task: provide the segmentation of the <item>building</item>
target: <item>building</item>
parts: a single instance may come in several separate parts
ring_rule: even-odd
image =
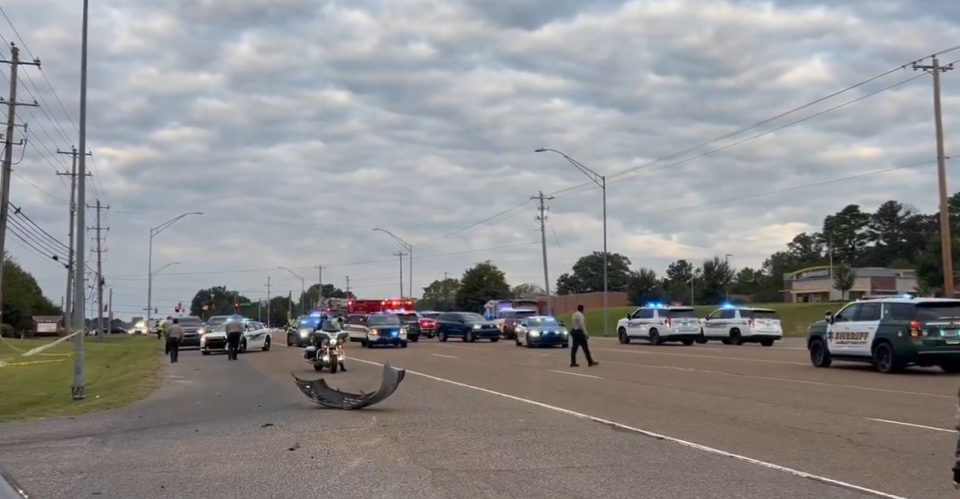
[[[832,267],[828,266],[807,268],[784,274],[784,286],[785,302],[819,302],[853,300],[868,295],[895,295],[915,292],[918,282],[915,271],[910,269],[868,268],[853,268],[856,277],[852,288],[845,297],[835,288],[832,276]]]

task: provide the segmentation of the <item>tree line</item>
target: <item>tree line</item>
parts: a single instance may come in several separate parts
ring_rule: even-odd
[[[304,310],[309,313],[320,300],[320,288],[318,284],[313,284],[303,293],[296,295],[285,295],[273,296],[268,300],[253,300],[241,293],[224,286],[216,286],[198,290],[189,304],[189,314],[200,317],[209,317],[213,315],[228,315],[237,313],[250,318],[258,318],[273,324],[284,324],[292,316],[297,318]],[[321,295],[325,298],[357,298],[352,292],[349,293],[331,284],[323,284]],[[165,313],[160,310],[159,316],[173,315],[173,309]]]
[[[715,256],[698,263],[682,259],[672,262],[662,275],[647,267],[634,268],[630,258],[620,253],[608,253],[608,289],[612,292],[625,292],[634,304],[657,300],[687,303],[714,304],[722,302],[729,295],[751,295],[756,302],[782,302],[783,275],[806,267],[834,265],[834,285],[841,292],[848,292],[854,284],[854,267],[881,267],[916,270],[921,292],[927,293],[943,287],[939,213],[922,213],[915,207],[890,199],[871,212],[856,204],[851,204],[824,218],[819,231],[798,233],[785,247],[766,258],[759,268],[733,268],[725,257]],[[488,300],[514,297],[525,292],[544,293],[539,286],[527,283],[511,290],[503,273],[488,260],[468,269],[460,279],[451,278],[435,281],[425,288],[419,308],[478,310]],[[570,270],[557,278],[555,289],[557,295],[599,292],[603,290],[603,252],[594,252],[580,258]],[[960,255],[960,191],[948,198],[954,263]]]
[[[62,309],[44,296],[41,288],[32,274],[23,269],[13,257],[6,252],[3,257],[2,310],[2,325],[0,325],[0,335],[11,336],[16,332],[32,330],[33,326],[33,316],[62,316]]]

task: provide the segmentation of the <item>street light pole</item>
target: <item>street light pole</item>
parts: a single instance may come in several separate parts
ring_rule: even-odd
[[[539,148],[534,152],[552,152],[560,155],[598,186],[602,189],[603,219],[603,297],[604,319],[604,329],[603,334],[607,335],[609,331],[608,276],[608,243],[607,220],[607,194],[606,177],[601,175],[564,153],[555,149],[543,148]]]
[[[409,294],[408,299],[413,300],[413,247],[408,243],[391,232],[382,228],[376,227],[371,230],[383,232],[387,234],[400,244],[403,248],[407,250],[409,257]],[[402,287],[401,289],[401,296],[402,294]]]
[[[164,223],[150,229],[149,234],[148,257],[148,274],[147,319],[147,325],[149,326],[153,310],[152,305],[152,278],[155,273],[152,268],[152,254],[153,238],[180,220],[191,215],[202,215],[202,212],[189,212],[180,215]]]
[[[300,298],[301,306],[301,315],[305,315],[305,278],[301,276],[292,270],[288,268],[280,266],[278,269],[285,270],[291,274],[301,282],[301,288],[302,290]]]

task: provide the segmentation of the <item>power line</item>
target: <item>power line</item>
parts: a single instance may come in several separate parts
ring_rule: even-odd
[[[539,241],[535,241],[488,248],[483,248],[461,251],[439,253],[418,257],[422,259],[435,258],[447,256],[491,251],[495,251],[529,246],[533,244],[540,244]],[[268,268],[255,268],[211,271],[183,272],[172,272],[164,273],[165,276],[188,275],[211,275],[241,273],[268,272],[275,271],[276,267]],[[365,265],[388,262],[393,264],[396,260],[392,258],[390,259],[372,260],[334,264],[325,265],[325,268],[344,267]],[[112,279],[133,277],[142,278],[148,277],[144,274],[128,274],[124,275],[106,276]],[[294,270],[300,270],[315,269],[315,266],[301,266],[297,267],[287,267]]]

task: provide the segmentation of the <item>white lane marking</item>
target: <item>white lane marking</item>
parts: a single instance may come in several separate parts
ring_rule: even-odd
[[[763,376],[701,369],[690,367],[668,366],[605,360],[606,363],[640,368],[678,371],[710,375],[718,375],[768,381],[829,387],[861,390],[874,392],[939,398],[955,400],[956,396],[952,395],[943,395],[930,393],[872,387],[844,384],[812,381],[770,376]],[[450,345],[444,345],[445,348],[459,348],[476,351],[480,350]],[[554,357],[554,355],[529,353],[528,355]],[[524,354],[527,352],[507,352],[511,354]],[[646,353],[644,352],[625,352],[629,353]],[[593,349],[596,351],[605,349]],[[486,350],[487,353],[493,350]]]
[[[585,374],[570,372],[558,370],[549,370],[549,372],[576,376],[588,378],[599,379],[603,379],[599,376],[597,376]]]
[[[952,430],[935,427],[916,424],[883,419],[871,418],[865,418],[865,419],[877,422],[899,425],[924,429],[943,432],[955,433],[957,430]]]
[[[407,373],[419,376],[428,379],[497,396],[586,420],[610,426],[660,440],[668,441],[686,447],[725,457],[731,458],[770,469],[786,473],[791,475],[888,499],[909,499],[904,497],[867,488],[850,483],[813,474],[729,452],[673,437],[634,427],[552,405],[464,383],[406,369]],[[354,358],[351,360],[382,367],[383,364],[363,359]]]
[[[453,359],[457,359],[457,357],[453,356],[438,354],[430,354],[437,357],[439,357]]]

